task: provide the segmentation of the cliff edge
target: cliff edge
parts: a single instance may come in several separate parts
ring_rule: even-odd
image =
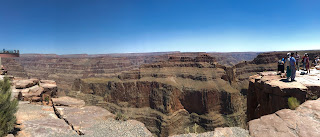
[[[247,116],[248,120],[251,120],[259,118],[264,115],[274,113],[279,110],[289,108],[288,103],[288,98],[293,97],[302,103],[308,100],[312,100],[317,99],[320,95],[320,71],[315,69],[311,69],[311,74],[305,75],[299,75],[304,73],[300,72],[302,71],[297,71],[296,81],[290,82],[283,78],[282,78],[274,72],[262,72],[256,75],[251,76],[250,81],[247,98]]]

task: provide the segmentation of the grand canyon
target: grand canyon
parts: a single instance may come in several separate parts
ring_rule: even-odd
[[[102,127],[93,120],[87,120],[89,115],[98,118],[113,119],[119,115],[128,119],[126,125],[139,125],[137,132],[130,132],[134,126],[129,129],[112,120],[105,120],[104,125],[119,125],[119,131],[134,136],[224,136],[268,136],[268,134],[275,136],[319,136],[319,109],[320,105],[317,99],[320,95],[320,70],[312,68],[312,75],[301,75],[297,73],[297,81],[293,83],[283,82],[277,72],[278,60],[286,56],[287,51],[279,52],[232,52],[228,53],[206,52],[166,52],[119,54],[95,54],[91,55],[83,54],[58,55],[54,54],[23,54],[15,58],[2,58],[2,64],[7,71],[7,75],[12,77],[15,96],[22,92],[22,100],[35,101],[44,100],[39,97],[29,97],[36,87],[44,89],[39,95],[48,94],[52,97],[51,104],[42,106],[36,103],[30,104],[21,102],[17,117],[23,119],[20,126],[24,125],[17,134],[21,136],[28,135],[37,135],[28,126],[29,120],[22,116],[27,114],[25,108],[37,107],[37,111],[53,109],[47,115],[54,114],[68,123],[65,128],[58,124],[64,121],[54,122],[56,127],[63,129],[62,136],[74,136],[78,135],[91,136],[103,136],[107,134],[98,131],[111,127]],[[296,97],[302,104],[295,110],[290,110],[288,104],[288,97]],[[311,59],[320,55],[320,51],[298,51],[300,55],[308,52]],[[32,84],[28,86],[20,87],[23,80],[29,80]],[[67,131],[69,124],[74,131]],[[49,84],[56,84],[54,88]],[[277,123],[280,127],[274,127]],[[303,120],[309,122],[304,124]],[[80,118],[84,122],[79,122]]]

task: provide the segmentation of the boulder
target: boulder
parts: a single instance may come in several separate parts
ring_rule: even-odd
[[[40,80],[40,83],[47,84],[56,84],[56,82],[52,80]]]
[[[24,80],[20,80],[15,82],[15,88],[19,89],[23,89],[31,87],[37,84],[38,80],[36,79],[28,79]]]
[[[43,88],[37,85],[36,85],[32,87],[27,89],[29,91],[26,93],[22,95],[26,98],[39,97],[40,97],[44,90]]]
[[[31,100],[33,102],[40,102],[41,101],[41,97],[32,97]]]
[[[40,96],[40,95],[43,91],[44,90],[43,87],[41,87],[37,85],[32,87],[31,86],[29,93],[33,93],[39,96]]]
[[[64,97],[54,98],[52,98],[53,104],[56,106],[62,106],[77,107],[81,107],[85,106],[85,102],[82,100],[77,99],[65,96]]]
[[[9,134],[5,137],[14,137],[14,135],[13,134]]]
[[[41,87],[44,89],[43,94],[46,94],[52,97],[55,97],[57,94],[57,85],[55,84],[40,84],[40,88]]]
[[[320,137],[320,120],[319,122],[320,116],[320,99],[317,100],[311,100],[307,101],[301,105],[295,110],[285,109],[280,110],[273,114],[267,115],[262,117],[258,119],[252,120],[249,123],[249,127],[250,135],[254,137],[263,137],[276,136],[304,137]]]

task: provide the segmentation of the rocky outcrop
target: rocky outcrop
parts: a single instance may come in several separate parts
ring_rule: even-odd
[[[285,109],[280,110],[273,114],[262,116],[261,118],[253,120],[249,122],[249,127],[250,135],[254,137],[262,137],[277,136],[282,137],[286,136],[291,137],[315,137],[320,136],[320,99],[316,100],[310,100],[305,102],[301,105],[295,110]]]
[[[77,99],[65,96],[57,98],[52,98],[53,105],[56,106],[60,106],[75,107],[83,107],[85,106],[85,102],[82,100]]]
[[[66,124],[64,120],[60,119],[55,115],[54,110],[51,106],[45,106],[39,105],[29,104],[29,102],[21,102],[20,100],[19,104],[18,108],[19,108],[17,113],[16,114],[17,122],[18,124],[16,128],[20,130],[16,135],[19,137],[30,137],[41,136],[45,137],[56,136],[70,136],[68,137],[78,136],[78,134],[72,130],[68,124]]]
[[[310,75],[300,75],[299,71],[297,72],[296,81],[292,82],[288,82],[285,78],[280,78],[280,75],[278,75],[274,72],[264,72],[250,77],[250,83],[248,91],[247,100],[247,111],[248,120],[259,118],[264,115],[270,114],[275,112],[281,109],[289,108],[288,103],[288,98],[293,97],[297,98],[301,103],[305,102],[307,100],[314,99],[320,97],[320,71],[313,69]]]
[[[248,137],[250,136],[248,131],[244,129],[237,127],[225,127],[223,128],[215,128],[215,130],[211,132],[199,133],[201,134],[193,133],[185,134],[170,136],[173,137]]]
[[[50,97],[56,97],[57,95],[57,86],[54,81],[49,80],[29,79],[17,78],[13,78],[13,80],[12,85],[13,83],[12,89],[13,97],[17,98],[20,100],[35,102],[46,101],[43,99],[47,96]]]
[[[19,102],[19,108],[16,114],[18,126],[17,124],[16,128],[18,131],[16,136],[23,137],[44,136],[42,137],[61,136],[69,137],[78,136],[86,136],[90,137],[95,136],[113,136],[117,137],[128,136],[135,136],[150,137],[153,135],[145,127],[142,123],[134,120],[120,121],[114,120],[115,115],[102,108],[95,106],[84,106],[83,101],[68,97],[64,97],[60,98],[52,98],[53,106],[45,106],[41,105],[29,104],[29,102]]]

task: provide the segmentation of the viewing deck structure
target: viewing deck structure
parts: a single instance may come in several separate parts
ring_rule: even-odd
[[[4,50],[0,50],[0,63],[1,71],[3,69],[2,62],[1,58],[5,58],[16,57],[20,57],[20,53],[19,50],[8,50],[2,49]]]
[[[7,50],[3,49],[5,50],[0,50],[0,58],[11,57],[19,57],[20,55],[19,50]]]

